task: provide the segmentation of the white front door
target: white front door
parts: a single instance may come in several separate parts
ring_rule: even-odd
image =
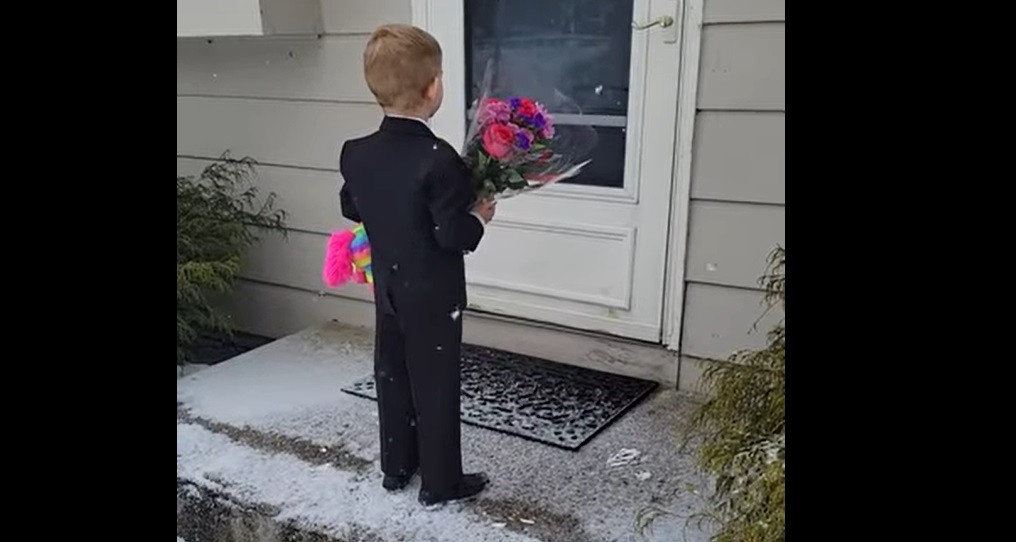
[[[591,163],[579,178],[499,203],[497,215],[478,251],[466,259],[471,309],[655,342],[661,339],[669,214],[671,209],[679,77],[679,2],[675,0],[413,0],[414,23],[435,35],[444,49],[445,103],[433,122],[435,131],[454,145],[461,145],[466,126],[467,104],[474,100],[483,77],[483,60],[493,47],[517,64],[532,65],[534,79],[563,93],[580,106],[583,114],[558,118],[558,125],[577,124],[593,126],[598,135]],[[672,25],[658,24],[644,30],[633,30],[632,21],[642,24],[670,16]],[[526,87],[515,91],[526,96]]]

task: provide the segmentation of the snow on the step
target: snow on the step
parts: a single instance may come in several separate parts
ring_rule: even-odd
[[[178,384],[177,399],[194,415],[239,427],[248,426],[263,431],[308,439],[328,445],[335,444],[338,436],[348,432],[341,425],[342,413],[356,412],[358,417],[376,415],[376,404],[339,392],[342,386],[371,373],[373,352],[370,335],[333,337],[328,329],[294,335],[182,379]],[[366,434],[345,438],[346,446],[373,446],[376,439],[376,425],[356,429]],[[363,455],[372,456],[373,449]]]
[[[519,533],[502,529],[490,530],[490,522],[462,512],[455,505],[434,511],[425,511],[420,508],[412,491],[394,494],[387,493],[376,483],[365,483],[354,474],[336,469],[329,465],[313,466],[287,454],[265,454],[236,444],[227,438],[195,425],[177,425],[177,472],[179,477],[231,495],[240,501],[251,504],[266,504],[278,507],[280,521],[289,520],[336,537],[346,536],[353,525],[369,527],[384,539],[412,533],[416,539],[445,541],[472,540],[479,542],[534,542],[534,539]]]
[[[393,496],[380,489],[377,403],[342,393],[340,389],[372,373],[372,338],[369,331],[352,332],[336,323],[301,332],[177,381],[177,400],[194,415],[216,422],[312,442],[323,447],[339,446],[372,464],[372,474],[359,475],[331,466],[314,467],[288,455],[256,451],[192,426],[178,426],[179,473],[191,480],[224,480],[238,484],[223,491],[252,501],[283,506],[286,517],[300,517],[339,529],[343,520],[386,529],[388,515],[400,518],[391,531],[413,534],[418,521],[433,529],[431,522],[446,523],[454,536],[417,537],[413,540],[527,540],[523,538],[480,538],[463,534],[472,521],[487,526],[486,531],[515,533],[493,525],[509,518],[503,517],[485,523],[473,513],[422,515],[413,490]],[[496,432],[463,425],[463,465],[468,472],[486,471],[495,481],[487,495],[494,502],[520,501],[577,519],[585,530],[613,540],[635,541],[632,521],[639,510],[661,495],[678,495],[667,507],[678,514],[660,518],[649,540],[671,542],[673,532],[683,532],[687,542],[704,541],[709,537],[693,528],[686,531],[682,516],[700,510],[699,498],[677,490],[693,480],[693,458],[677,453],[679,421],[686,415],[690,404],[663,390],[626,415],[578,452],[563,451]],[[624,447],[641,450],[638,465],[608,467],[606,460]],[[651,472],[651,479],[641,481],[636,471]]]

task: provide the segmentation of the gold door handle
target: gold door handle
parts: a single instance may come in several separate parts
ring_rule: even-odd
[[[645,30],[658,25],[662,28],[666,28],[672,26],[674,23],[674,18],[668,15],[664,15],[650,22],[644,24],[640,24],[634,21],[632,23],[632,28],[635,30]]]

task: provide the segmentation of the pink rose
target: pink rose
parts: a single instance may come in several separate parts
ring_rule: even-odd
[[[483,147],[488,153],[492,157],[499,160],[504,158],[509,155],[513,148],[515,133],[508,125],[494,123],[488,126],[484,132],[482,138]]]
[[[505,122],[510,118],[511,112],[510,106],[505,102],[501,100],[491,98],[484,100],[479,108],[478,115],[478,121],[481,126],[493,122]]]

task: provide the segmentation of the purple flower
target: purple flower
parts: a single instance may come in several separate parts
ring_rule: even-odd
[[[545,127],[546,123],[546,119],[542,113],[538,113],[533,117],[531,122],[534,128],[541,130]]]
[[[529,130],[514,124],[509,124],[509,126],[514,132],[515,145],[518,149],[525,150],[529,150],[534,139],[533,133]]]
[[[519,132],[515,134],[516,143],[517,147],[523,150],[529,150],[531,143],[525,133]]]
[[[544,138],[549,139],[553,138],[555,131],[552,117],[541,103],[537,102],[535,104],[538,112],[534,121],[539,122],[539,126],[535,126],[540,131],[540,135]]]

